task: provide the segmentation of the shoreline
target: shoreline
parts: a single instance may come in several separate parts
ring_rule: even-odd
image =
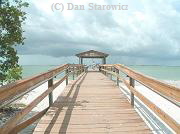
[[[180,80],[160,80],[163,82],[176,87],[179,88],[180,88]]]

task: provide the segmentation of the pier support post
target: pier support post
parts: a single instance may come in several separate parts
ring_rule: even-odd
[[[66,85],[68,85],[68,67],[65,72],[66,76],[67,74],[66,81]]]
[[[133,78],[130,77],[130,86],[134,87],[135,86],[135,82]],[[131,105],[134,106],[134,95],[131,91]]]
[[[106,58],[104,56],[103,60],[103,64],[106,64]]]
[[[83,58],[81,58],[80,64],[83,64]]]
[[[49,93],[49,105],[50,107],[53,103],[53,92]],[[48,88],[52,87],[53,85],[53,78],[49,80],[48,81]]]
[[[117,75],[117,81],[116,79],[117,83],[118,88],[119,86],[119,77]],[[120,70],[116,69],[116,74],[119,75],[119,71]]]

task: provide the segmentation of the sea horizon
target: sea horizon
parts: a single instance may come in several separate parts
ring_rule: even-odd
[[[170,80],[179,81],[180,79],[180,66],[174,66],[156,65],[125,65],[127,66],[134,70],[143,74],[154,78],[160,80]],[[63,65],[61,64],[59,65],[22,65],[23,70],[22,77],[24,78],[42,73],[54,68],[59,67],[57,66]]]
[[[159,66],[172,67],[180,67],[180,65],[159,65],[149,64],[151,65],[143,64],[123,64],[121,65],[130,66]],[[22,65],[24,64],[20,65],[21,66],[59,66],[64,64],[46,64],[42,65],[40,64],[38,65],[39,64],[32,65],[34,64],[30,65],[32,64],[26,65]],[[66,63],[69,64],[74,64],[72,63]],[[78,63],[77,62],[77,64],[78,64]],[[107,64],[108,64],[108,63],[107,62]]]

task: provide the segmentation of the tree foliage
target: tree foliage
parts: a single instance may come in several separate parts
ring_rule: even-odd
[[[21,68],[18,64],[18,59],[17,52],[15,48],[15,46],[19,45],[23,45],[24,43],[23,31],[22,26],[26,18],[25,15],[27,14],[21,9],[28,6],[28,3],[24,2],[21,0],[0,0],[0,26],[0,85],[11,82],[16,80],[21,79],[21,73],[22,69]]]

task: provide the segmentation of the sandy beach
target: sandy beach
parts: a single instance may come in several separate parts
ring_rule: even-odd
[[[47,82],[43,84],[32,91],[30,92],[21,99],[16,101],[16,103],[20,103],[20,104],[22,103],[26,105],[30,104],[33,100],[43,93],[48,88],[48,84]],[[49,100],[48,96],[45,98],[24,118],[25,119],[32,117],[34,114],[38,113],[38,112],[43,110],[49,106]],[[53,92],[53,101],[55,101],[60,94],[61,94],[64,89],[66,85],[66,82],[65,81],[61,83]],[[32,131],[33,133],[35,127],[36,127],[37,122],[36,122],[31,125],[27,127],[20,132],[20,134],[32,134]],[[56,80],[55,82],[57,82]]]
[[[164,82],[170,85],[176,86],[176,87],[180,88],[180,80],[175,80],[177,81],[171,80],[165,80],[161,81]]]
[[[36,98],[40,95],[45,91],[46,91],[48,87],[48,83],[47,82],[43,84],[38,87],[32,91],[30,92],[21,99],[16,102],[17,103],[22,103],[26,105],[28,105],[30,103]],[[48,96],[42,100],[32,111],[41,111],[48,107],[49,105],[49,101]],[[53,92],[53,100],[54,102],[57,98],[62,92],[66,85],[65,81],[61,83]]]

